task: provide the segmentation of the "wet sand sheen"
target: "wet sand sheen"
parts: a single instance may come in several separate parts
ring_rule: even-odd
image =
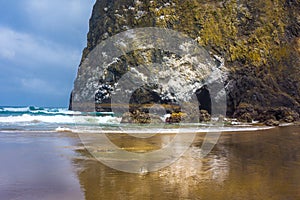
[[[143,175],[123,173],[109,168],[92,159],[88,160],[80,159],[74,160],[79,165],[84,166],[84,170],[78,173],[79,180],[85,189],[85,195],[86,199],[213,199],[248,199],[276,199],[300,199],[300,131],[299,127],[286,127],[254,132],[235,132],[222,134],[219,142],[208,156],[202,160],[199,155],[201,144],[203,140],[203,134],[198,134],[196,139],[189,151],[184,156],[171,166],[156,172]],[[132,140],[127,140],[123,138],[118,140],[114,137],[116,143],[126,143],[126,146],[133,146]],[[88,152],[81,151],[82,156],[88,156]]]
[[[101,199],[241,199],[300,199],[300,127],[292,126],[252,132],[230,132],[224,133],[211,153],[202,160],[200,156],[200,147],[203,141],[204,133],[198,134],[191,148],[174,164],[157,172],[143,174],[130,174],[118,171],[105,166],[93,158],[82,146],[79,139],[70,134],[54,133],[50,136],[45,136],[41,134],[26,136],[22,133],[11,136],[0,132],[0,158],[3,162],[0,166],[0,199],[86,199],[90,200]],[[155,136],[152,140],[134,140],[130,137],[114,135],[109,138],[116,144],[130,151],[138,151],[145,145],[145,151],[156,150],[165,142],[170,140],[170,135]],[[72,148],[62,148],[68,145]]]
[[[25,200],[38,200],[67,199],[74,200],[85,199],[76,176],[75,169],[71,161],[71,157],[75,156],[75,153],[64,146],[70,146],[73,139],[59,136],[57,133],[14,133],[10,132],[8,133],[0,132],[0,139],[0,199],[7,200],[12,200],[16,199]]]

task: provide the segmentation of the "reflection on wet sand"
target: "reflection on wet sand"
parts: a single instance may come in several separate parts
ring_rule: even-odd
[[[88,151],[83,148],[77,150],[80,156],[73,160],[74,165],[78,167],[77,174],[86,199],[90,200],[101,199],[273,199],[300,199],[300,127],[285,127],[268,130],[253,132],[226,133],[222,134],[219,142],[207,157],[201,158],[201,152],[200,148],[203,140],[204,134],[198,134],[191,148],[179,160],[168,167],[156,172],[141,174],[131,174],[118,171],[105,166],[93,158]],[[122,145],[129,150],[135,150],[140,151],[142,146],[147,147],[145,151],[154,150],[162,146],[165,142],[170,140],[170,135],[158,135],[147,143],[146,140],[142,140],[143,145],[137,145],[139,150],[134,148],[136,142],[128,137],[119,138],[113,135],[111,138],[117,145]]]

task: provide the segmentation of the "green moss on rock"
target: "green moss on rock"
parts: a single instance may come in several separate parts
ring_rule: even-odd
[[[224,58],[226,67],[230,70],[227,82],[228,104],[228,115],[232,116],[237,110],[242,102],[264,108],[284,106],[300,112],[300,11],[300,2],[292,0],[265,0],[261,1],[235,0],[191,0],[187,1],[179,0],[146,0],[142,1],[122,0],[113,1],[107,0],[97,0],[93,12],[90,22],[90,28],[87,47],[84,51],[83,58],[98,44],[105,39],[120,32],[133,28],[154,26],[173,29],[186,34],[214,54]],[[133,52],[124,58],[123,63],[136,64],[142,63],[145,58],[151,61],[160,56],[158,52],[149,52],[141,58],[139,52]],[[118,72],[120,77],[124,72],[123,68],[112,67],[111,72]],[[251,117],[245,113],[244,117],[248,122]]]

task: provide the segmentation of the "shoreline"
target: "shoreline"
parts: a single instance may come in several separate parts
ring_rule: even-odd
[[[90,126],[97,129],[93,129],[86,127],[88,129],[77,129],[81,126],[79,126],[59,124],[51,129],[47,130],[31,129],[17,129],[19,128],[11,129],[0,129],[0,133],[31,133],[32,135],[41,133],[56,134],[60,133],[64,135],[69,134],[69,138],[75,135],[73,134],[80,133],[80,131],[87,132],[91,131],[90,133],[94,132],[98,130],[104,132],[107,134],[121,133],[122,131],[113,130],[113,129],[124,128],[124,132],[132,130],[134,132],[139,132],[143,133],[143,128],[145,128],[144,134],[147,134],[147,131],[151,130],[165,130],[164,132],[172,131],[173,130],[175,134],[177,129],[181,132],[185,132],[182,130],[196,131],[197,133],[210,132],[214,128],[221,128],[216,131],[225,132],[236,132],[247,131],[246,128],[253,129],[249,131],[264,130],[279,127],[293,127],[300,126],[300,121],[289,123],[282,122],[275,126],[268,126],[263,123],[259,122],[248,123],[236,121],[233,119],[234,123],[225,123],[219,126],[218,124],[214,123],[181,123],[183,124],[177,123],[172,124],[168,123],[152,124],[151,125],[147,124],[122,123],[123,126],[101,126],[101,124],[98,126]],[[106,127],[111,129],[102,129]],[[231,128],[233,130],[225,130]]]

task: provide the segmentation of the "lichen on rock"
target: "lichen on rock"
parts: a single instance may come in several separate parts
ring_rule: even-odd
[[[138,66],[146,63],[165,63],[166,71],[157,70],[161,77],[178,73],[178,79],[174,79],[172,84],[177,90],[171,93],[168,89],[149,85],[135,92],[136,96],[131,99],[131,103],[152,103],[175,104],[180,94],[184,96],[184,92],[180,92],[180,79],[190,79],[191,83],[198,84],[199,90],[202,86],[197,67],[193,68],[188,63],[188,58],[179,57],[169,52],[151,48],[142,50],[133,51],[117,59],[103,71],[101,67],[93,68],[84,65],[84,61],[96,46],[108,38],[127,30],[144,27],[156,27],[172,29],[185,34],[207,49],[213,57],[221,58],[218,62],[223,59],[223,69],[226,73],[225,87],[227,94],[227,116],[236,117],[243,121],[259,120],[264,121],[272,119],[280,121],[290,122],[298,119],[297,115],[300,111],[300,5],[299,1],[285,0],[267,0],[263,1],[231,0],[220,1],[216,0],[209,1],[199,0],[184,1],[176,0],[147,0],[143,1],[121,0],[112,1],[106,0],[97,0],[90,21],[87,46],[84,50],[80,66],[72,95],[74,101],[79,100],[84,95],[92,95],[92,100],[86,104],[96,103],[96,110],[105,111],[110,109],[110,95],[111,89],[126,72],[133,71]],[[102,77],[96,80],[97,84],[84,85],[85,90],[77,89],[84,86],[78,84],[79,80],[92,79],[95,73],[103,73]],[[288,110],[289,114],[281,118],[276,117],[278,110]],[[71,105],[69,107],[75,109],[83,109],[87,106],[76,108]],[[107,107],[99,106],[106,103]],[[168,110],[172,113],[174,109]]]

